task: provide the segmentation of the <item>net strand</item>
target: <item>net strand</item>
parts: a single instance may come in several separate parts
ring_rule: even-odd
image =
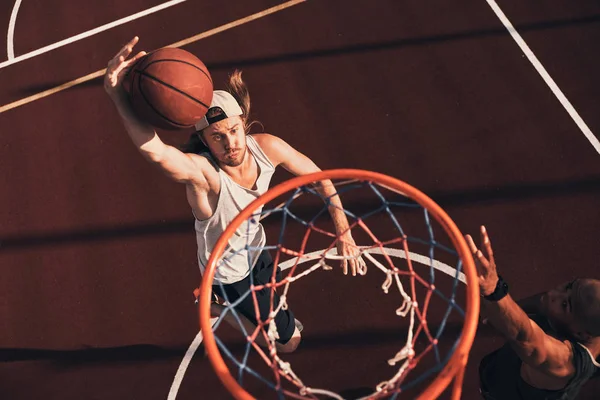
[[[277,313],[288,308],[288,296],[291,284],[319,270],[329,270],[333,268],[327,261],[359,259],[363,257],[385,276],[381,288],[387,295],[394,286],[401,299],[401,303],[394,313],[402,319],[408,316],[409,324],[406,340],[402,348],[386,362],[391,366],[396,366],[397,370],[390,379],[380,382],[371,396],[365,398],[380,398],[393,394],[394,398],[401,392],[416,384],[432,373],[441,369],[456,347],[456,341],[451,352],[444,357],[440,355],[438,343],[451,313],[454,309],[464,318],[464,311],[455,302],[457,284],[462,276],[462,260],[458,259],[451,295],[447,297],[435,287],[436,249],[452,255],[457,255],[456,251],[436,241],[428,211],[423,207],[428,240],[412,236],[408,236],[394,213],[393,208],[408,209],[422,207],[415,202],[388,200],[373,182],[362,182],[355,180],[341,182],[342,187],[333,195],[325,197],[312,187],[304,186],[297,188],[287,200],[270,209],[262,209],[246,223],[246,233],[250,232],[252,224],[257,224],[266,217],[281,214],[281,225],[277,244],[254,247],[247,245],[243,248],[232,252],[219,262],[223,263],[242,251],[247,251],[249,263],[251,254],[266,250],[275,251],[273,272],[267,284],[256,284],[250,272],[250,291],[231,303],[225,290],[221,290],[226,305],[213,329],[215,333],[225,316],[230,313],[235,317],[247,341],[241,362],[236,358],[222,341],[215,335],[219,350],[238,367],[237,381],[241,383],[246,372],[273,389],[280,398],[317,399],[316,395],[323,395],[335,399],[343,399],[338,395],[327,390],[307,386],[293,370],[289,363],[280,358],[277,349],[278,332],[275,322]],[[359,215],[331,203],[332,197],[367,186],[381,203],[377,207]],[[364,232],[373,243],[367,246],[359,246],[357,254],[346,256],[337,254],[336,246],[344,243],[343,235],[357,229]],[[344,232],[334,233],[327,229],[317,226],[318,219],[332,209],[341,210],[352,221]],[[317,196],[324,204],[311,219],[305,220],[289,208],[304,195]],[[367,220],[383,214],[388,216],[398,236],[392,239],[380,240],[367,224]],[[428,311],[433,292],[448,304],[435,335],[430,332],[427,322]],[[408,243],[428,245],[425,265],[429,266],[428,282],[419,275],[413,267],[413,257]],[[251,333],[245,329],[236,308],[248,295],[252,296],[256,318],[256,327]],[[285,246],[285,234],[291,220],[305,228],[298,251]],[[435,366],[403,387],[405,379],[421,359],[434,352]],[[271,370],[273,382],[264,378],[248,365],[252,348]],[[306,248],[314,234],[333,239],[320,254],[306,254]],[[270,305],[268,314],[265,319],[261,318],[256,292],[265,289],[270,290]],[[406,269],[398,267],[386,249],[391,245],[399,247],[395,257],[403,258]],[[288,274],[278,282],[276,275],[277,268],[284,262],[291,263]],[[428,342],[427,346],[417,354],[414,347],[423,334]],[[417,285],[426,289],[423,305],[417,302]],[[297,393],[284,388],[284,381],[296,387]],[[277,305],[275,300],[277,288],[283,288]],[[265,350],[257,342],[260,335],[266,342]],[[300,264],[315,260],[309,267],[300,268]],[[405,288],[402,278],[408,279],[408,289]],[[380,186],[400,194],[397,190]],[[382,256],[383,260],[378,260],[374,255]]]

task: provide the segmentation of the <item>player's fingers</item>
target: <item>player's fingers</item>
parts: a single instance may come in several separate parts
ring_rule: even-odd
[[[115,68],[114,66],[114,71],[115,75],[119,75],[122,71],[128,69],[135,64],[138,60],[146,55],[146,51],[141,51],[138,53],[133,57],[129,59],[125,60],[123,56],[119,56],[119,63]]]
[[[132,57],[126,61],[127,66],[129,66],[134,63],[147,54],[145,51],[140,51],[133,57]]]
[[[131,67],[138,61],[147,54],[145,51],[141,51],[138,53],[133,57],[124,62],[123,69],[128,69]]]
[[[121,56],[117,56],[115,57],[109,61],[107,68],[107,72],[110,73],[111,73],[116,69],[117,69],[122,62],[122,58]]]
[[[351,269],[352,276],[356,276],[357,268],[357,260],[355,259],[353,259],[349,261],[350,265],[350,269]]]
[[[471,252],[474,254],[477,252],[477,248],[471,236],[471,235],[466,234],[468,235],[465,235],[465,238],[467,242],[467,244]]]
[[[111,73],[115,78],[116,79],[122,71],[126,68],[127,64],[124,60],[123,56],[120,56],[117,60],[116,64],[112,66],[111,70],[110,68]]]
[[[475,256],[478,260],[481,265],[486,269],[489,268],[489,262],[487,259],[480,250],[477,250]]]
[[[126,44],[125,44],[119,52],[118,55],[122,55],[122,56],[126,57],[130,55],[132,51],[134,46],[136,45],[140,38],[136,36]]]
[[[347,275],[348,271],[348,263],[346,259],[342,259],[344,260],[341,260],[343,273],[345,275]]]
[[[117,79],[119,71],[117,66],[114,65],[114,63],[109,63],[105,75],[105,80],[109,83],[111,87],[115,87],[117,83]]]
[[[490,239],[486,229],[485,226],[481,226],[481,230],[483,245],[482,247],[484,248],[488,256],[488,257],[493,258],[493,252]]]
[[[111,61],[110,66],[112,70],[113,71],[117,70],[121,67],[124,62],[124,57],[122,56],[118,56],[120,57],[117,57]]]
[[[115,58],[117,60],[119,64],[125,62],[123,61],[128,58],[131,53],[133,49],[132,47],[126,47],[120,51]]]
[[[138,43],[139,39],[139,38],[140,37],[136,36],[132,38],[128,44],[132,46],[132,47],[136,45]]]
[[[481,278],[487,275],[487,268],[482,262],[478,255],[481,252],[477,249],[473,255],[474,264],[477,272],[477,275]]]

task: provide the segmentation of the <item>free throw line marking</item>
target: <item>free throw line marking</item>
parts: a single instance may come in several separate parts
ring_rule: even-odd
[[[237,20],[220,26],[199,34],[164,47],[180,47],[197,41],[261,18],[301,3],[308,0],[291,0],[281,4]],[[59,92],[91,80],[104,75],[106,68],[103,69],[58,86],[0,107],[0,114],[12,109],[32,102]]]
[[[546,83],[576,124],[598,153],[600,154],[600,142],[577,112],[573,106],[560,89],[535,55],[517,31],[498,5],[495,0],[486,0],[489,5],[508,31],[511,36]]]

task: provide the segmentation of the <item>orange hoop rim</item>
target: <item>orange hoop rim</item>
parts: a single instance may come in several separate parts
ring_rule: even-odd
[[[405,182],[384,174],[360,169],[331,169],[292,178],[273,187],[252,202],[235,217],[217,241],[206,266],[200,285],[199,306],[200,325],[209,359],[219,379],[237,400],[256,400],[232,376],[219,350],[212,330],[210,310],[212,287],[218,259],[222,256],[229,239],[243,222],[250,218],[257,209],[285,193],[307,184],[329,179],[349,179],[370,181],[400,192],[415,201],[428,211],[443,228],[450,238],[463,264],[463,271],[467,280],[465,321],[455,351],[444,367],[416,399],[423,400],[437,398],[448,386],[454,377],[461,377],[466,366],[477,328],[480,303],[476,267],[464,237],[454,222],[442,208],[424,193]]]

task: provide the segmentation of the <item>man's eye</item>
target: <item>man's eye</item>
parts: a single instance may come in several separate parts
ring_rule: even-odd
[[[568,303],[567,301],[563,301],[562,306],[566,311],[568,304]]]

